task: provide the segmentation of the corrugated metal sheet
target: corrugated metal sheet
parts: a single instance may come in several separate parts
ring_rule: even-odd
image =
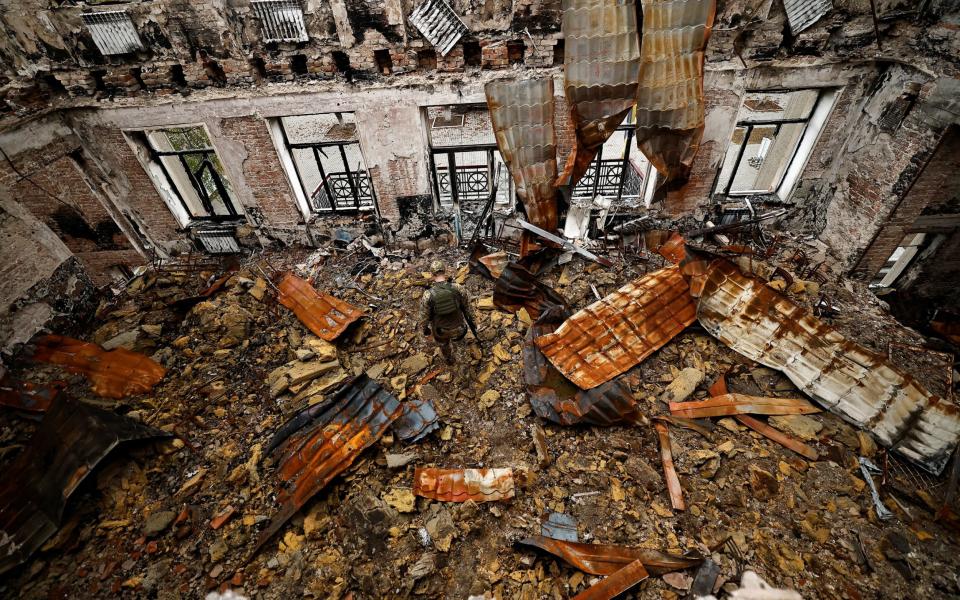
[[[747,414],[780,415],[810,414],[820,412],[819,408],[802,399],[767,397],[760,397],[734,393],[725,393],[701,401],[669,402],[669,409],[673,415],[694,419],[701,418]]]
[[[267,42],[285,41],[300,42],[305,42],[310,39],[306,29],[303,12],[299,0],[251,0],[251,7],[256,15],[260,20],[263,31],[263,39]]]
[[[206,251],[212,254],[235,254],[241,251],[239,244],[235,236],[235,230],[231,228],[229,229],[201,229],[194,232],[196,239],[200,241]]]
[[[478,503],[514,498],[514,482],[512,468],[460,469],[416,468],[414,476],[414,494],[439,501],[450,502],[464,502],[470,499]]]
[[[542,283],[524,266],[515,262],[506,264],[494,285],[493,299],[494,305],[510,312],[515,312],[524,307],[532,319],[537,319],[543,311],[555,306],[566,307],[566,301],[559,293]]]
[[[326,341],[333,341],[352,323],[364,315],[363,311],[328,294],[318,292],[309,282],[288,272],[278,286],[278,301],[294,312],[302,323],[316,335]]]
[[[426,39],[445,57],[460,39],[464,35],[469,31],[467,27],[451,7],[443,0],[426,0],[409,14],[409,20]]]
[[[276,533],[304,504],[353,463],[364,450],[376,442],[403,411],[399,401],[376,382],[365,375],[360,375],[340,387],[322,412],[309,408],[304,411],[307,419],[297,415],[281,428],[280,433],[271,441],[270,449],[277,448],[280,454],[278,476],[283,485],[278,497],[281,508],[259,538],[256,546],[257,550]]]
[[[123,416],[107,412],[85,404],[61,398],[54,402],[25,449],[5,471],[0,489],[0,573],[4,573],[25,561],[58,529],[67,501],[77,487],[102,459],[121,443],[136,440],[165,437],[170,435]]]
[[[795,35],[808,28],[833,8],[832,0],[783,0],[783,2],[791,32]]]
[[[529,78],[517,81],[494,81],[486,84],[485,89],[490,116],[499,149],[515,182],[516,194],[523,204],[529,222],[553,233],[558,227],[556,142],[554,126],[554,87],[552,78]]]
[[[128,14],[124,11],[106,11],[102,12],[83,13],[81,16],[101,54],[107,55],[125,54],[145,50],[141,40]]]
[[[7,378],[0,382],[0,406],[27,412],[42,413],[47,411],[54,400],[62,390],[66,387],[66,383],[62,381],[56,381],[44,384],[37,384],[14,380]]]
[[[594,0],[564,0],[561,26],[565,39],[564,57],[565,92],[577,141],[559,180],[565,185],[575,185],[582,177],[598,150],[625,118],[637,100],[640,65],[640,41],[635,0],[625,0],[621,2],[598,2]]]
[[[593,575],[609,576],[636,560],[640,560],[649,572],[655,576],[674,571],[695,567],[703,562],[703,558],[698,556],[674,556],[653,549],[643,548],[634,548],[611,545],[569,542],[542,536],[532,536],[516,542],[520,545],[533,547],[551,554],[580,570]]]
[[[555,333],[545,335],[537,339],[536,343],[554,366],[583,390],[593,388],[630,369],[669,341],[696,319],[695,306],[687,285],[678,267],[673,266],[643,276],[578,312],[560,326]]]
[[[104,350],[98,345],[63,336],[47,335],[33,341],[34,350],[31,360],[61,365],[71,372],[83,374],[91,381],[93,393],[108,398],[122,398],[129,395],[148,392],[164,377],[166,369],[145,355],[120,348],[109,351]]]
[[[636,400],[628,387],[618,380],[608,381],[589,390],[581,390],[559,372],[546,358],[534,342],[537,337],[553,332],[569,313],[556,307],[542,315],[540,319],[528,329],[523,348],[523,377],[528,396],[534,411],[539,417],[561,425],[572,425],[580,423],[599,425],[630,425],[641,421],[643,417]]]
[[[715,15],[715,0],[642,0],[643,16],[640,81],[636,117],[638,146],[660,173],[670,179],[684,177],[689,170],[702,136],[704,123],[703,70],[705,49]]]
[[[957,406],[928,392],[914,378],[897,368],[884,356],[856,344],[759,280],[746,276],[732,263],[722,259],[712,262],[699,302],[698,319],[708,331],[734,350],[766,366],[780,370],[802,391],[842,418],[872,433],[881,444],[894,448],[905,457],[933,473],[941,472],[960,436],[960,411]]]
[[[428,398],[414,397],[402,403],[402,411],[399,417],[393,423],[392,428],[400,440],[411,443],[418,441],[433,431],[439,428],[438,417],[433,404]]]

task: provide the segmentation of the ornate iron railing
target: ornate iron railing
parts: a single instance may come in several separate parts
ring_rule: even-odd
[[[595,195],[617,199],[619,193],[621,198],[638,198],[642,188],[642,178],[629,164],[624,177],[624,163],[622,159],[600,160],[600,176],[599,183],[596,183],[597,171],[597,161],[592,162],[584,175],[573,191],[573,196],[577,198],[591,198]],[[622,192],[620,190],[621,178],[624,178]]]
[[[336,172],[327,174],[325,185],[321,184],[315,191],[311,199],[314,210],[320,212],[362,210],[372,209],[374,201],[370,179],[367,173],[362,171],[353,171],[349,174],[354,182],[352,187],[347,172]],[[354,194],[353,185],[356,186],[356,198]]]
[[[485,200],[490,192],[489,171],[487,165],[469,166],[456,166],[457,180],[457,191],[459,200]],[[441,204],[451,204],[453,200],[450,176],[448,168],[437,166],[437,182],[439,189]]]

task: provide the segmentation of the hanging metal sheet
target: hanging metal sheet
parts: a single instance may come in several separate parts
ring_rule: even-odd
[[[296,415],[280,429],[280,433],[270,442],[270,449],[277,448],[280,454],[278,476],[283,486],[277,498],[282,507],[258,539],[255,551],[274,535],[304,504],[339,474],[348,468],[364,450],[376,442],[403,411],[399,401],[376,382],[365,375],[360,375],[338,389],[327,408],[318,414],[311,407],[303,411],[307,418]]]
[[[617,379],[606,382],[588,390],[581,390],[559,372],[546,358],[534,342],[538,337],[553,332],[568,315],[566,311],[557,307],[545,313],[528,329],[523,346],[523,377],[527,393],[534,411],[540,417],[555,423],[568,426],[580,423],[599,425],[632,425],[644,420],[636,400],[627,385]]]
[[[589,0],[564,0],[561,26],[565,42],[564,57],[565,93],[576,137],[575,144],[560,179],[560,184],[574,186],[581,179],[598,150],[622,122],[637,100],[640,66],[640,40],[638,26],[638,9],[635,0],[626,0],[622,2]]]
[[[872,433],[881,444],[893,448],[908,459],[936,475],[942,471],[960,437],[960,411],[956,405],[925,390],[915,379],[892,364],[886,356],[871,351],[855,343],[758,279],[747,276],[729,261],[719,259],[711,262],[699,301],[698,318],[706,330],[737,352],[768,367],[780,370],[802,391],[845,420]]]
[[[460,469],[416,468],[414,476],[414,494],[439,501],[450,502],[464,502],[468,500],[483,502],[514,498],[514,482],[512,468]]]
[[[59,397],[52,405],[25,449],[5,471],[0,489],[0,575],[25,561],[59,528],[67,500],[96,465],[121,443],[143,439],[169,437],[168,433],[147,426],[137,421],[78,402]]]
[[[328,294],[318,292],[309,282],[288,272],[278,286],[278,301],[293,311],[301,322],[316,335],[326,341],[333,341],[355,321],[364,315],[363,311]]]
[[[673,266],[643,276],[578,312],[560,326],[555,333],[545,335],[537,339],[536,343],[553,365],[562,373],[582,389],[591,389],[630,369],[669,341],[694,321],[696,317],[694,301],[678,267]]]
[[[658,171],[669,180],[685,178],[688,173],[702,136],[704,124],[704,100],[703,87],[704,53],[715,15],[715,0],[642,0],[643,16],[640,80],[636,119],[637,126],[636,133],[638,146]]]
[[[675,556],[652,549],[644,548],[635,548],[611,545],[570,542],[542,536],[532,536],[515,542],[520,545],[532,547],[548,552],[574,567],[589,574],[607,576],[611,575],[636,560],[640,560],[649,573],[656,576],[697,566],[703,562],[703,558],[695,555],[685,556]]]
[[[795,35],[808,28],[833,8],[832,4],[832,0],[783,0],[784,7],[787,15],[787,19],[790,26],[791,33]]]
[[[552,78],[529,78],[516,81],[493,81],[486,84],[485,89],[491,121],[499,149],[515,182],[516,195],[523,204],[529,222],[550,232],[556,231],[558,224],[556,143],[554,125],[554,87]]]
[[[110,398],[123,398],[129,395],[148,392],[164,377],[166,369],[145,355],[120,348],[108,351],[95,344],[63,336],[47,335],[36,339],[33,343],[34,350],[31,360],[61,365],[71,372],[83,374],[90,380],[93,392],[100,396]]]
[[[409,14],[409,20],[426,39],[439,51],[442,56],[446,56],[456,44],[469,30],[453,9],[443,0],[426,0]]]

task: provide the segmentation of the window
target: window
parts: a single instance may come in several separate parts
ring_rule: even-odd
[[[890,288],[916,257],[927,237],[926,233],[912,233],[905,236],[870,283],[869,288]]]
[[[354,114],[345,112],[281,117],[271,122],[271,129],[278,147],[283,149],[281,159],[305,214],[337,213],[370,210],[374,207],[374,193],[358,139]]]
[[[104,12],[85,13],[81,15],[84,22],[100,52],[105,56],[132,53],[144,49],[140,38],[128,14],[124,11],[108,11]]]
[[[206,131],[202,126],[187,126],[147,131],[142,134],[149,153],[150,162],[148,170],[163,190],[174,196],[190,221],[227,221],[241,218],[230,196],[229,186],[224,176],[224,169],[210,141]]]
[[[797,181],[838,94],[836,89],[777,92],[751,92],[746,95],[738,115],[738,120],[720,170],[715,193],[731,196],[742,195],[766,195],[775,194],[783,200],[787,199]]]
[[[590,200],[601,197],[611,201],[617,206],[649,206],[654,193],[657,172],[636,145],[634,118],[632,111],[600,149],[581,179],[572,191],[572,198]]]
[[[298,0],[251,0],[251,6],[254,12],[261,22],[264,41],[269,42],[280,42],[284,41],[297,42],[305,42],[310,40],[305,26],[303,12]]]

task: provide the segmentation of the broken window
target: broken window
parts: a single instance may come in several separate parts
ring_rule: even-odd
[[[82,18],[94,41],[101,53],[106,56],[133,53],[144,49],[140,37],[129,16],[126,12],[122,11],[110,11],[81,14]]]
[[[913,233],[905,236],[901,241],[897,248],[893,251],[883,267],[879,270],[874,279],[870,284],[870,288],[890,288],[916,257],[927,237],[927,233]]]
[[[443,0],[427,0],[410,13],[409,20],[426,39],[439,51],[442,56],[446,56],[464,34],[470,31],[453,9]]]
[[[358,138],[354,113],[343,112],[280,117],[271,121],[271,131],[281,155],[281,159],[305,215],[371,210],[374,205],[374,193]]]
[[[251,0],[251,7],[256,15],[260,20],[263,32],[263,39],[267,42],[279,42],[283,41],[306,42],[309,38],[305,25],[303,11],[298,0]]]
[[[800,174],[821,131],[838,92],[835,89],[774,92],[751,92],[746,94],[723,161],[715,189],[716,194],[735,195],[777,194],[783,200],[787,199]]]
[[[656,186],[657,172],[639,148],[636,142],[633,111],[630,112],[621,124],[600,148],[572,192],[572,198],[592,200],[600,197],[614,201],[614,205],[649,206]]]
[[[147,169],[156,184],[168,198],[172,196],[176,201],[175,215],[185,213],[187,223],[194,221],[226,221],[239,219],[239,212],[231,198],[229,186],[224,174],[224,168],[217,155],[203,126],[186,126],[145,131],[141,133],[142,138],[135,133],[130,134],[137,142],[144,143],[149,154]]]

